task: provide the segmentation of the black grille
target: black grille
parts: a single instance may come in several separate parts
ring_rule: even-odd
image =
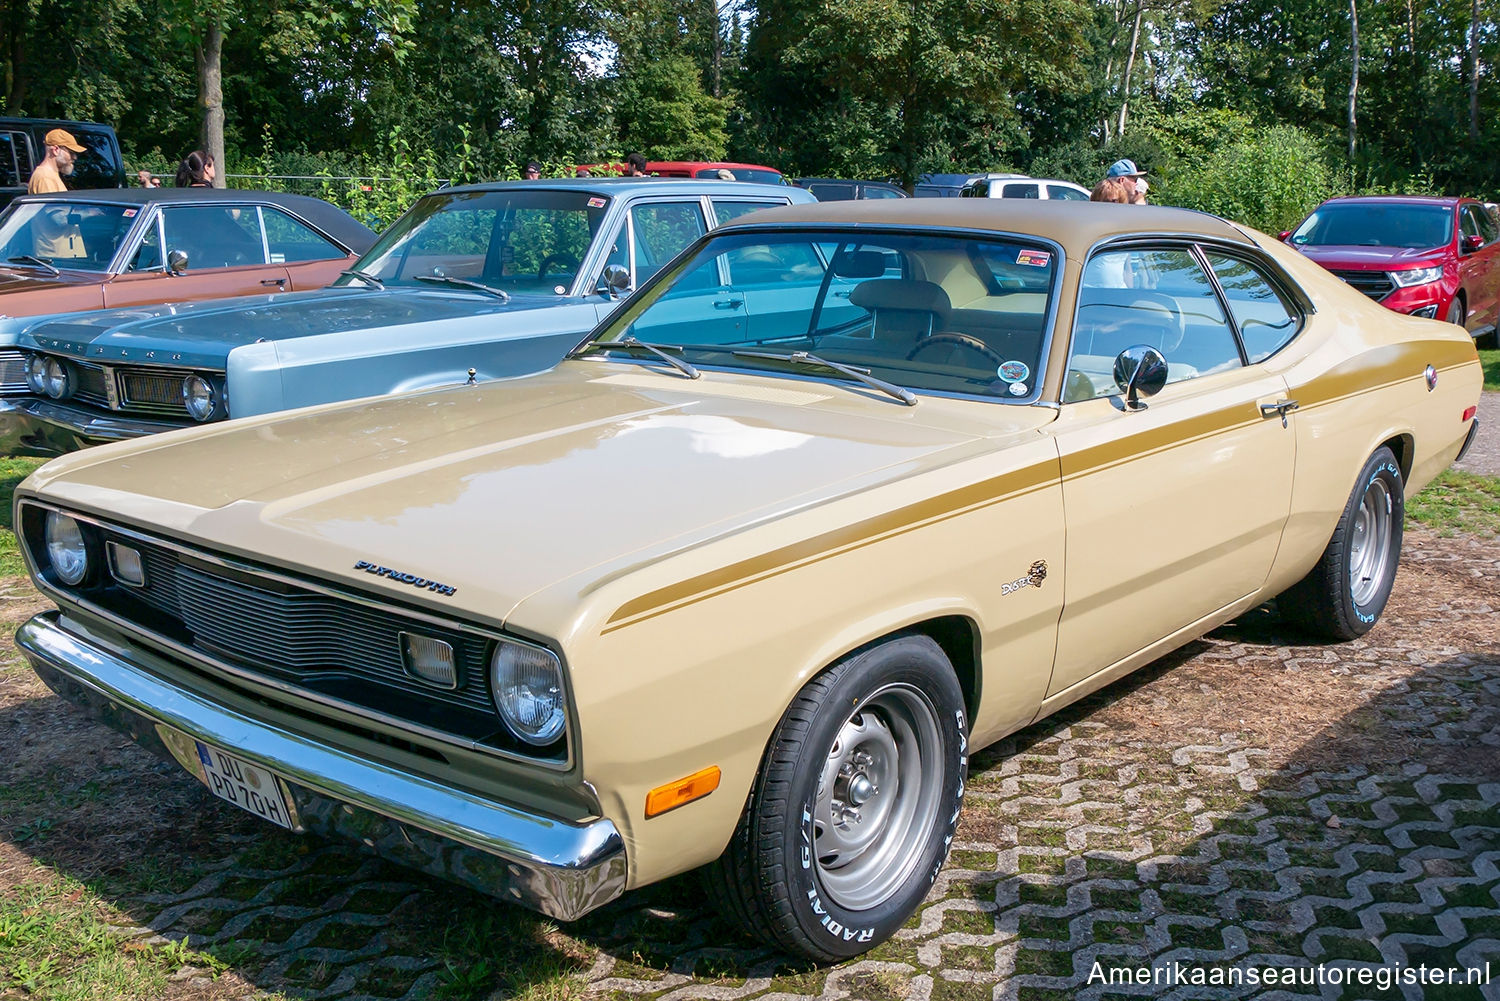
[[[1386,272],[1375,270],[1342,270],[1330,269],[1334,275],[1340,278],[1357,290],[1374,299],[1381,299],[1394,290],[1395,286]]]
[[[239,669],[389,711],[433,725],[431,708],[444,705],[469,717],[468,735],[488,738],[498,723],[487,683],[488,640],[479,635],[443,628],[382,608],[225,568],[166,547],[106,531],[104,537],[141,553],[145,579],[144,586],[114,588],[111,607],[148,629],[159,632]],[[458,687],[450,691],[428,685],[405,673],[399,634],[406,630],[452,644],[458,672]],[[377,699],[359,698],[359,691],[375,685],[384,691]],[[162,614],[152,616],[142,604]]]
[[[118,372],[122,410],[148,411],[182,417],[186,412],[182,392],[185,373],[164,373],[160,371],[121,368]]]
[[[103,408],[109,409],[107,382],[110,373],[102,367],[86,363],[75,363],[75,368],[78,378],[78,385],[72,397],[79,401]]]
[[[0,393],[12,393],[28,391],[25,375],[24,355],[18,349],[0,350]]]

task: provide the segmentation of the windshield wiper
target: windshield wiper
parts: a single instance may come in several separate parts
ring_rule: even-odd
[[[458,277],[439,275],[413,275],[413,279],[429,282],[456,286],[474,289],[496,297],[504,301],[509,301],[511,297],[507,291],[472,280]]]
[[[61,274],[60,270],[50,262],[41,258],[31,255],[20,255],[8,258],[8,262],[13,263],[31,264],[43,268],[55,276]]]
[[[736,357],[767,359],[786,362],[791,364],[816,366],[840,373],[853,380],[887,394],[908,406],[916,406],[919,397],[906,389],[871,376],[869,370],[826,360],[804,351],[798,351],[788,354],[740,350],[736,350],[731,353]]]
[[[377,276],[353,269],[340,271],[340,275],[356,278],[368,283],[381,290],[385,289],[385,282]]]
[[[647,343],[640,341],[631,334],[617,340],[607,341],[593,341],[574,351],[570,356],[577,357],[595,350],[604,350],[609,349],[646,351],[665,361],[691,379],[698,379],[701,374],[697,368],[682,360],[674,357],[666,352],[683,350],[682,346]]]

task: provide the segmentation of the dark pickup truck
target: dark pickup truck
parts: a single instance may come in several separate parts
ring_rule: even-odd
[[[64,179],[70,190],[126,187],[126,176],[120,147],[114,128],[104,124],[49,119],[9,118],[0,117],[0,209],[25,191],[33,169],[45,153],[44,136],[53,129],[60,128],[69,131],[86,151],[77,155],[74,172]]]

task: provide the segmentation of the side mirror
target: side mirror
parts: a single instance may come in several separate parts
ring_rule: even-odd
[[[1291,234],[1291,230],[1284,230],[1279,233],[1277,239],[1282,242],[1286,242]]]
[[[604,270],[601,276],[599,291],[606,293],[612,297],[619,293],[629,292],[631,285],[631,277],[628,269],[618,265],[609,265]]]
[[[1165,385],[1168,377],[1168,367],[1164,356],[1155,348],[1142,344],[1129,346],[1116,357],[1113,372],[1114,380],[1126,397],[1125,405],[1127,410],[1134,411],[1147,408],[1139,397],[1156,395]]]
[[[188,255],[184,252],[180,250],[170,250],[167,256],[167,266],[169,273],[176,275],[180,275],[187,269],[189,261]]]
[[[1464,235],[1462,245],[1464,253],[1471,253],[1481,249],[1484,245],[1484,237],[1476,234]]]

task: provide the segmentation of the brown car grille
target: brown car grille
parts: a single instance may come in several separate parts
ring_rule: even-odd
[[[279,580],[221,567],[215,563],[105,529],[104,538],[141,553],[144,585],[120,588],[112,605],[131,620],[249,673],[359,703],[408,719],[451,731],[460,719],[467,736],[489,740],[500,728],[488,685],[489,640],[479,635],[429,624],[386,607],[374,607]],[[417,680],[405,671],[400,634],[405,631],[446,642],[452,647],[459,680],[456,689],[440,689]]]
[[[0,350],[0,393],[12,393],[23,392],[27,390],[23,352],[13,349]]]

